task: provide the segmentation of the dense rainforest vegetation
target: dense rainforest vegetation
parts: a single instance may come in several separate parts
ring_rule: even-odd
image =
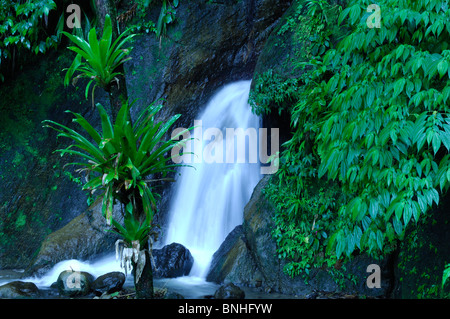
[[[263,114],[278,112],[290,118],[293,135],[286,143],[280,158],[280,168],[275,181],[266,190],[266,195],[277,205],[274,234],[278,244],[280,257],[292,260],[284,270],[294,276],[324,264],[335,265],[339,259],[347,258],[358,252],[366,252],[375,256],[382,256],[392,251],[403,237],[406,229],[427,217],[427,213],[448,190],[450,178],[450,119],[448,115],[449,81],[449,5],[442,1],[378,1],[378,12],[368,9],[372,1],[350,1],[345,8],[322,1],[309,1],[306,6],[298,5],[298,12],[307,10],[308,17],[300,30],[294,30],[311,41],[310,51],[305,62],[293,61],[294,67],[303,71],[299,77],[282,79],[269,72],[259,77],[251,101],[255,112]],[[289,21],[284,28],[290,28]]]
[[[287,76],[271,69],[255,77],[249,100],[253,112],[264,117],[276,116],[290,123],[289,137],[275,159],[280,168],[264,190],[264,194],[275,207],[273,237],[276,241],[278,258],[286,261],[283,271],[290,276],[307,278],[311,269],[326,267],[337,274],[341,264],[361,253],[380,259],[396,250],[408,231],[423,222],[446,194],[450,185],[450,118],[448,110],[450,91],[450,7],[445,0],[380,0],[375,4],[370,0],[309,0],[294,2],[294,13],[278,29],[278,34],[293,33],[301,49],[285,63],[291,73]],[[156,195],[150,184],[176,169],[164,155],[177,145],[165,135],[180,115],[175,115],[164,123],[154,120],[162,105],[155,103],[143,109],[134,124],[131,118],[123,67],[132,48],[134,35],[138,33],[154,33],[161,45],[169,27],[175,22],[178,1],[135,0],[127,9],[117,13],[114,1],[91,1],[83,8],[80,27],[71,29],[66,26],[68,0],[42,0],[15,1],[0,0],[0,80],[9,81],[29,60],[65,45],[76,54],[66,70],[65,85],[76,84],[79,78],[87,79],[82,88],[86,99],[99,113],[101,130],[78,113],[71,112],[78,127],[74,129],[50,120],[44,123],[76,143],[58,152],[79,156],[83,161],[75,163],[87,177],[85,183],[77,179],[84,189],[102,196],[103,215],[111,229],[122,237],[122,253],[132,265],[136,285],[145,265],[151,269],[145,280],[152,280],[150,254],[139,255],[141,251],[149,251],[148,240],[153,234]],[[110,108],[95,103],[96,87],[108,92]],[[123,205],[123,223],[112,217],[113,204],[117,201]],[[146,11],[151,6],[161,7],[156,23],[146,18]],[[450,274],[448,266],[442,275],[442,289]],[[144,291],[141,297],[154,297]],[[147,179],[154,173],[158,178]]]

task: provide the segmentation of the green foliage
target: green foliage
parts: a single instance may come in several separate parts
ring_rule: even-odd
[[[163,141],[163,137],[180,115],[173,116],[165,123],[155,121],[155,115],[161,110],[162,106],[153,104],[144,109],[140,114],[138,119],[133,125],[129,116],[129,103],[124,103],[119,112],[116,121],[112,124],[107,112],[101,105],[97,103],[97,108],[100,115],[102,131],[100,133],[78,113],[71,112],[74,117],[73,121],[81,126],[83,132],[88,134],[89,139],[73,129],[49,120],[45,121],[46,126],[54,129],[59,132],[59,136],[71,139],[75,143],[64,149],[58,150],[62,155],[68,154],[81,157],[84,161],[67,164],[83,167],[78,172],[84,172],[86,180],[82,188],[91,192],[100,191],[102,199],[102,211],[108,224],[112,223],[116,230],[127,240],[144,240],[150,231],[155,210],[155,199],[153,189],[149,184],[155,180],[148,180],[146,176],[158,174],[164,177],[176,167],[181,165],[168,163],[170,159],[164,155],[179,143],[173,140]],[[112,217],[113,206],[117,199],[126,207],[123,227]]]
[[[385,0],[378,3],[382,10],[381,28],[369,28],[366,22],[369,15],[366,11],[371,1],[353,1],[341,12],[338,22],[322,15],[315,15],[327,26],[340,22],[342,28],[349,30],[348,34],[336,47],[318,51],[308,62],[299,64],[305,71],[298,79],[302,89],[290,112],[294,136],[284,145],[286,149],[280,159],[282,166],[278,172],[281,182],[278,188],[270,193],[277,206],[283,203],[293,206],[288,200],[306,196],[305,202],[314,200],[307,191],[311,180],[334,182],[341,190],[342,204],[332,210],[332,219],[320,214],[317,220],[329,220],[326,230],[328,238],[318,243],[325,247],[326,258],[346,258],[358,251],[378,256],[390,251],[403,236],[406,227],[421,220],[431,207],[438,204],[441,195],[446,193],[450,184],[450,115],[448,111],[450,58],[450,31],[449,8],[440,1],[395,1]],[[290,238],[289,221],[294,218],[296,209],[287,209],[282,213],[277,210],[278,226],[277,233]],[[312,226],[314,213],[309,212],[304,222]],[[325,46],[324,37],[318,36],[315,41],[317,45]],[[304,229],[294,224],[297,233],[305,236]],[[283,186],[288,190],[279,192]],[[293,262],[299,262],[296,255]]]
[[[324,0],[319,1],[297,1],[293,3],[289,14],[282,19],[280,26],[276,32],[278,40],[272,39],[271,43],[273,55],[283,61],[277,69],[270,69],[255,76],[253,89],[250,93],[249,102],[255,114],[268,114],[276,110],[279,115],[289,111],[298,100],[303,89],[299,74],[303,72],[300,61],[308,61],[316,56],[324,53],[331,44],[331,35],[335,36],[338,32],[331,22],[341,8],[336,5],[330,5]],[[279,67],[283,68],[280,73]],[[276,65],[279,61],[274,61]]]
[[[444,296],[444,287],[450,277],[450,264],[447,264],[444,269],[442,277],[441,290],[441,297]]]
[[[277,213],[274,219],[276,227],[273,231],[273,236],[276,240],[278,249],[278,258],[290,260],[285,266],[284,271],[289,275],[293,277],[302,274],[306,280],[311,268],[319,268],[325,265],[331,268],[337,261],[336,257],[326,258],[325,244],[328,240],[330,233],[334,231],[333,220],[334,216],[333,212],[336,208],[336,203],[334,197],[338,191],[330,185],[314,185],[314,187],[304,188],[299,186],[295,193],[292,189],[284,187],[282,181],[279,185],[271,184],[264,190],[270,200],[277,203]],[[278,201],[281,197],[285,200],[282,202]]]
[[[288,107],[291,104],[296,100],[298,93],[298,80],[295,78],[285,80],[276,73],[274,73],[272,69],[271,69],[256,77],[254,89],[250,93],[249,99],[253,112],[258,115],[267,114],[271,113],[274,106],[278,106],[278,113],[281,115]]]
[[[86,87],[85,94],[87,99],[90,86],[95,82],[92,93],[97,85],[109,92],[109,85],[120,73],[115,71],[119,66],[131,58],[126,56],[130,54],[130,49],[122,49],[122,47],[134,37],[134,33],[127,36],[128,30],[119,35],[113,43],[112,38],[112,30],[111,19],[108,14],[105,18],[104,28],[102,36],[98,41],[95,27],[91,28],[88,35],[88,40],[78,36],[63,32],[75,45],[68,48],[77,54],[72,64],[67,71],[64,82],[67,87],[75,72],[81,72],[78,76],[74,78],[75,82],[79,77],[84,77],[90,79]],[[86,60],[83,63],[82,59]]]
[[[140,20],[135,24],[130,26],[130,31],[134,33],[144,33],[142,32],[149,33],[151,32],[156,34],[157,30],[153,21],[148,21]]]
[[[57,27],[56,34],[50,35],[45,29],[47,22],[49,12],[56,9],[56,3],[52,0],[41,0],[19,1],[0,0],[0,64],[2,68],[8,63],[13,63],[14,55],[19,53],[22,50],[30,51],[37,54],[46,52],[49,48],[56,47],[59,42],[63,25],[63,18],[60,18]],[[4,76],[0,74],[0,78],[3,80]]]
[[[151,32],[156,34],[157,38],[162,39],[162,36],[166,34],[167,29],[167,25],[175,23],[176,18],[176,9],[179,4],[179,0],[173,0],[172,2],[165,0],[159,0],[155,2],[161,2],[161,8],[157,23],[156,24],[150,20],[146,21],[147,10],[151,7],[152,0],[134,0],[135,4],[130,11],[132,11],[136,18],[134,23],[129,26],[132,31],[138,33],[142,32],[149,33]]]
[[[133,212],[133,206],[131,202],[126,205],[123,226],[113,218],[111,218],[111,222],[115,229],[110,231],[115,233],[122,237],[125,242],[131,247],[132,243],[138,241],[142,247],[152,229],[152,224],[146,221],[142,224]]]
[[[130,10],[122,14],[126,17],[122,20],[130,20],[129,16],[135,16],[137,21],[133,22],[134,23],[128,25],[129,29],[134,33],[138,33],[143,32],[147,33],[151,32],[156,33],[156,28],[154,22],[150,20],[146,21],[146,17],[148,8],[149,8],[152,1],[150,0],[134,0],[135,3]]]
[[[163,0],[160,14],[156,27],[156,34],[158,38],[160,38],[164,35],[166,34],[167,26],[169,24],[173,23],[175,20],[176,11],[176,7],[178,7],[179,1],[177,0],[173,0],[171,4],[169,0]]]
[[[402,233],[411,220],[417,222],[422,214],[439,201],[439,192],[447,192],[450,166],[448,151],[450,147],[450,119],[447,112],[447,80],[444,76],[447,72],[447,40],[450,34],[437,32],[445,26],[443,20],[446,10],[434,9],[435,22],[425,26],[416,22],[424,7],[404,1],[396,3],[385,0],[381,30],[367,28],[364,18],[361,23],[352,12],[361,12],[369,3],[356,2],[341,13],[340,21],[350,12],[349,26],[354,30],[334,49],[329,50],[322,59],[314,61],[311,83],[311,92],[293,109],[292,118],[295,127],[311,124],[308,131],[314,138],[315,154],[320,160],[317,176],[340,181],[343,190],[352,197],[339,211],[339,216],[350,223],[336,234],[335,244],[337,257],[345,253],[348,257],[355,247],[348,234],[357,232],[362,234],[358,241],[362,249],[369,251],[382,251],[385,243],[393,243]],[[421,50],[423,45],[432,51]],[[408,27],[400,27],[406,23]]]

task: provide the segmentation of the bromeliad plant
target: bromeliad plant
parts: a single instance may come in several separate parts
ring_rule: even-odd
[[[117,68],[132,57],[127,57],[131,51],[130,49],[123,49],[122,47],[133,38],[136,34],[129,34],[129,29],[120,34],[113,43],[113,33],[110,15],[106,15],[102,37],[98,40],[95,27],[90,29],[87,39],[66,32],[62,32],[77,46],[71,46],[67,48],[77,53],[72,65],[67,70],[64,81],[65,86],[68,86],[75,72],[81,72],[73,80],[74,85],[78,79],[84,77],[90,79],[86,87],[85,94],[87,99],[90,86],[95,82],[92,92],[92,96],[96,87],[99,86],[109,93],[111,81],[119,81],[117,77],[121,74]]]
[[[118,113],[116,121],[112,123],[108,114],[101,104],[96,104],[101,120],[101,132],[98,131],[80,114],[69,111],[74,117],[73,121],[80,125],[89,138],[68,127],[50,120],[44,121],[45,125],[59,132],[59,136],[71,139],[74,143],[66,148],[57,150],[62,156],[67,154],[81,157],[84,161],[66,164],[82,167],[77,171],[85,173],[86,182],[82,188],[92,193],[99,191],[102,198],[102,211],[108,225],[112,225],[113,231],[123,237],[121,254],[126,263],[130,260],[131,254],[137,266],[135,277],[137,283],[145,261],[145,255],[141,252],[151,237],[153,227],[152,223],[155,211],[155,197],[150,182],[166,179],[167,174],[172,171],[181,164],[173,164],[169,163],[170,157],[165,156],[174,147],[183,142],[172,139],[164,142],[163,138],[170,128],[181,115],[174,115],[165,123],[155,121],[155,116],[163,106],[159,104],[152,104],[143,110],[134,125],[130,119],[129,104],[125,102]],[[122,226],[113,216],[113,204],[118,201],[126,208],[123,213],[124,221]],[[163,177],[153,178],[155,174]],[[151,175],[153,179],[147,179]]]

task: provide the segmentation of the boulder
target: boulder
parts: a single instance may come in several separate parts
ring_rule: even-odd
[[[157,278],[171,278],[188,275],[193,265],[194,260],[192,255],[187,248],[182,245],[178,243],[174,243],[167,245],[160,249],[153,249],[152,252],[155,264],[154,277]]]
[[[217,299],[244,299],[245,297],[245,292],[233,283],[228,283],[218,288],[214,294],[214,298]]]
[[[95,280],[92,284],[91,288],[94,293],[99,296],[105,293],[110,294],[121,290],[125,282],[126,278],[124,273],[120,272],[110,272],[99,277],[95,279]]]
[[[214,253],[206,279],[208,281],[214,282],[218,284],[232,282],[239,284],[243,284],[257,287],[260,283],[258,274],[260,274],[253,259],[250,255],[248,250],[245,236],[242,225],[238,225],[227,236],[217,251]]]
[[[64,260],[75,259],[87,260],[92,259],[103,254],[107,251],[114,251],[114,246],[118,236],[110,232],[106,232],[106,223],[101,211],[101,200],[97,200],[90,208],[60,229],[48,235],[42,244],[39,252],[25,273],[25,277],[34,276],[42,276],[48,271],[57,263]],[[119,208],[115,206],[115,211]]]
[[[39,298],[41,294],[39,290],[35,284],[30,282],[14,281],[0,286],[0,299],[9,299],[30,298]]]
[[[72,297],[79,297],[87,295],[91,292],[92,283],[94,282],[94,277],[90,274],[86,272],[80,271],[73,271],[67,270],[60,273],[57,280],[57,287],[60,294],[65,296]]]

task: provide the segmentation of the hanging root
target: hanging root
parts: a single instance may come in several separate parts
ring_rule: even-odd
[[[138,283],[140,278],[146,262],[145,257],[145,250],[140,250],[140,244],[138,240],[132,241],[132,247],[127,247],[127,243],[125,241],[118,239],[115,244],[116,256],[116,260],[120,260],[120,267],[124,269],[126,276],[127,272],[132,270],[132,262],[136,263],[135,275],[136,279],[136,283]]]
[[[122,240],[118,239],[115,244],[116,252],[116,260],[120,260],[120,268],[124,268],[125,274],[126,276],[128,270],[131,271],[132,269],[131,259],[133,255],[133,249],[131,248],[126,247],[126,243]]]
[[[150,247],[149,252],[150,258],[153,269],[156,271],[159,270],[156,267],[156,266],[152,252],[153,248],[153,241],[152,237],[149,236],[149,249]]]

